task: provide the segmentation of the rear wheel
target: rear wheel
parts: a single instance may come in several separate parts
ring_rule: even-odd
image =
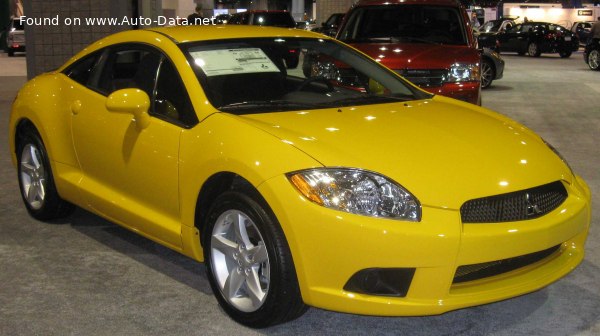
[[[219,303],[229,316],[239,323],[254,328],[261,328],[289,321],[302,315],[306,309],[301,297],[292,257],[284,235],[279,224],[270,210],[258,196],[236,191],[224,192],[217,198],[209,212],[203,236],[204,255],[208,277],[212,288]]]
[[[482,61],[481,70],[481,86],[482,88],[486,88],[490,86],[495,76],[495,72],[494,67],[491,61],[485,59]]]
[[[15,52],[14,53],[14,49],[10,48],[9,47],[7,52],[9,57],[13,57]]]
[[[541,52],[537,43],[533,42],[531,42],[528,46],[528,52],[529,56],[535,57],[539,57],[541,54]]]
[[[49,220],[63,217],[69,215],[74,209],[73,205],[61,199],[57,191],[54,181],[47,153],[44,145],[39,135],[35,129],[28,128],[20,135],[17,147],[18,169],[18,177],[22,198],[27,209],[31,216],[40,220]]]
[[[600,70],[600,50],[596,49],[595,50],[591,50],[588,56],[588,65],[591,69],[596,71]]]

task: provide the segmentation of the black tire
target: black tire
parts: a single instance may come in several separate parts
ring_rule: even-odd
[[[302,300],[291,253],[283,232],[273,213],[258,194],[254,192],[243,193],[238,191],[228,191],[217,197],[209,211],[203,232],[203,245],[207,275],[213,291],[220,305],[231,318],[239,323],[252,328],[262,328],[292,320],[300,316],[306,311],[307,307]],[[252,289],[252,279],[260,280],[262,298],[258,304],[252,299],[253,288],[258,288],[256,281]],[[256,262],[254,252],[258,246],[266,250],[266,262],[263,251],[262,261]],[[225,294],[225,288],[235,281],[238,285],[228,289],[231,293]],[[234,225],[231,220],[243,221],[244,225]],[[230,232],[235,226],[239,228],[234,235]],[[248,243],[243,243],[244,239],[234,238],[247,236]],[[220,244],[221,240],[226,241],[228,245]],[[237,234],[242,230],[246,234]]]
[[[36,219],[46,221],[65,217],[72,213],[74,209],[73,205],[63,200],[59,195],[55,185],[50,163],[45,147],[38,132],[34,129],[29,127],[19,136],[17,144],[18,176],[19,185],[23,201],[29,214]]]
[[[530,42],[532,43],[529,43],[527,51],[530,57],[538,57],[541,55],[541,51],[538,44],[534,42]]]
[[[7,51],[9,57],[13,57],[15,52],[14,53],[14,49],[10,48],[8,48]]]
[[[484,89],[489,87],[493,81],[495,77],[495,69],[493,63],[489,60],[484,58],[482,61],[481,70],[481,88]]]
[[[560,51],[559,53],[559,56],[562,58],[568,58],[572,55],[572,51],[568,50],[564,51]]]

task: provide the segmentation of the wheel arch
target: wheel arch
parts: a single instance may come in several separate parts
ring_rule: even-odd
[[[233,172],[229,172],[225,171],[216,173],[209,177],[202,185],[197,197],[194,214],[194,225],[200,234],[200,242],[202,242],[202,234],[206,223],[205,222],[208,213],[216,198],[224,192],[232,190],[243,191],[251,196],[268,210],[274,216],[273,212],[264,198],[255,186],[248,180],[242,176]]]
[[[41,136],[40,133],[34,123],[30,119],[26,118],[22,118],[17,121],[14,132],[13,146],[12,146],[11,150],[16,154],[23,137],[23,134],[28,131],[33,131],[37,133],[37,134]],[[45,143],[44,139],[41,140],[46,144]]]

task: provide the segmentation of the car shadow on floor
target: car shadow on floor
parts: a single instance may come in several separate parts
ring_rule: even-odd
[[[509,91],[514,90],[514,88],[510,86],[493,84],[492,85],[485,89],[483,92],[484,96],[486,91]],[[485,95],[484,98],[485,100]]]
[[[65,220],[65,224],[69,223],[73,229],[91,238],[107,247],[163,274],[179,282],[208,295],[213,294],[206,276],[204,265],[179,253],[150,240],[78,207],[75,212]],[[54,222],[59,225],[64,222]]]

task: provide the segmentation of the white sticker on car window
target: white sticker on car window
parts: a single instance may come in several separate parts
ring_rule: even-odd
[[[270,72],[280,72],[280,70],[260,48],[238,48],[236,49],[208,50],[209,51],[196,51],[190,53],[194,59],[195,63],[203,70],[208,77],[214,76],[234,74]]]

